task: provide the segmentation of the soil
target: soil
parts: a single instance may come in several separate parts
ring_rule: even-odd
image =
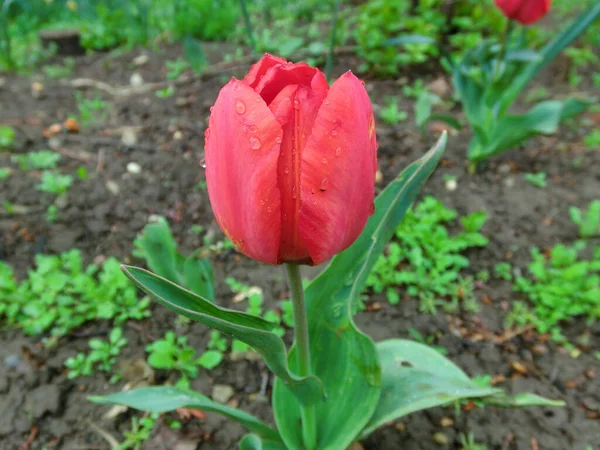
[[[202,246],[201,236],[190,232],[191,225],[198,224],[217,237],[222,236],[213,218],[206,191],[198,187],[204,176],[198,162],[202,158],[203,134],[211,107],[225,79],[243,74],[247,66],[177,86],[176,95],[163,99],[150,92],[118,98],[92,87],[84,92],[87,97],[100,96],[113,105],[108,117],[72,135],[58,134],[52,141],[43,136],[44,129],[76,112],[75,89],[65,80],[52,80],[38,73],[29,77],[4,74],[4,87],[0,89],[0,124],[11,124],[17,131],[16,154],[52,147],[63,154],[60,167],[64,174],[85,165],[89,178],[74,182],[57,223],[49,224],[44,217],[53,197],[35,190],[40,173],[15,171],[8,179],[0,181],[1,200],[27,209],[16,215],[0,214],[0,256],[22,276],[32,267],[35,253],[56,253],[79,247],[88,263],[112,255],[126,262],[141,263],[131,257],[133,239],[154,214],[167,216],[184,253]],[[379,430],[361,444],[368,450],[458,449],[460,433],[473,433],[475,440],[495,450],[582,449],[600,442],[600,363],[589,350],[576,357],[532,332],[521,333],[498,344],[492,337],[504,334],[503,322],[512,301],[519,298],[506,282],[494,280],[478,285],[477,294],[483,306],[479,314],[433,315],[420,313],[415,300],[407,299],[392,307],[382,296],[371,294],[367,303],[382,308],[357,315],[358,326],[376,340],[408,336],[409,327],[437,339],[436,343],[448,349],[448,356],[470,375],[492,374],[509,393],[528,391],[567,402],[565,408],[465,408],[457,417],[449,406],[415,413]],[[474,274],[506,259],[524,271],[528,260],[528,249],[534,245],[546,249],[559,242],[574,242],[578,228],[569,220],[568,206],[584,207],[600,193],[600,151],[586,151],[581,142],[586,130],[581,119],[576,127],[564,127],[558,135],[531,139],[524,148],[500,155],[473,176],[466,172],[465,157],[468,129],[450,137],[443,163],[423,190],[462,214],[485,209],[489,217],[483,231],[490,239],[489,246],[468,252],[472,266],[464,273]],[[102,417],[110,408],[89,403],[85,396],[119,390],[122,384],[111,385],[103,374],[69,381],[63,363],[68,357],[86,349],[90,334],[107,335],[109,323],[89,323],[51,348],[43,347],[40,337],[24,337],[18,330],[0,330],[0,449],[102,449],[110,447],[97,428],[119,438],[130,425],[131,411],[108,420]],[[164,60],[177,58],[181,51],[176,45],[153,53],[140,49],[133,52],[76,57],[75,71],[70,78],[91,78],[115,86],[127,86],[134,71],[147,83],[165,81]],[[273,381],[262,361],[226,361],[209,373],[203,372],[192,387],[210,396],[215,383],[234,388],[232,403],[272,423],[268,399]],[[215,414],[186,422],[181,430],[171,430],[166,421],[174,415],[164,415],[144,449],[235,449],[243,428]],[[281,269],[257,264],[231,251],[214,258],[219,304],[231,305],[233,296],[223,280],[226,274],[264,289],[266,306],[275,306],[287,294]],[[402,101],[411,118],[396,127],[378,123],[379,162],[383,177],[379,189],[432,144],[433,137],[421,138],[412,122],[412,100]],[[124,326],[129,343],[120,358],[123,363],[145,358],[145,346],[171,329],[187,336],[194,348],[205,349],[210,332],[200,324],[182,325],[173,314],[154,304],[151,319]],[[367,80],[367,86],[377,109],[408,80]],[[588,334],[591,350],[600,346],[600,327],[588,328],[583,318],[565,326],[569,338]],[[523,179],[524,172],[547,172],[548,187],[540,190]],[[548,74],[547,86],[552,93],[566,91],[563,83]],[[132,127],[137,138],[135,144],[121,142],[122,127]],[[358,65],[350,57],[337,62],[337,73]],[[447,175],[457,177],[457,190],[447,191],[443,178]],[[0,154],[0,166],[16,167],[6,152]],[[44,84],[41,97],[32,96],[32,82]],[[129,162],[139,163],[142,172],[133,175],[126,170]],[[133,58],[147,53],[149,62],[137,68]],[[600,116],[589,113],[586,119],[600,126]],[[265,376],[268,380],[266,396],[259,395]],[[216,58],[227,50],[216,47],[211,53]],[[165,381],[169,374],[158,372],[158,381]],[[315,275],[317,269],[307,269],[306,275]],[[428,75],[427,81],[442,75]]]

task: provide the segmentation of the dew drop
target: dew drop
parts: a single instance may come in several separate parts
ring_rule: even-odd
[[[311,194],[315,194],[315,189],[313,188],[311,188]]]
[[[294,99],[293,105],[294,109],[298,110],[300,109],[300,105],[298,100],[296,99]]]
[[[244,114],[246,111],[246,106],[244,102],[240,100],[237,100],[236,103],[235,108],[237,113],[240,114]]]
[[[376,204],[372,203],[369,210],[369,214],[372,215],[375,213],[375,205]]]
[[[261,148],[261,141],[256,137],[251,137],[249,141],[250,143],[250,145],[253,150],[257,150]]]
[[[337,147],[335,151],[335,156],[338,157],[341,155],[342,151],[341,147]]]
[[[328,177],[324,177],[321,181],[320,185],[319,187],[321,191],[326,191],[326,190],[329,186],[329,179]]]
[[[297,198],[297,195],[296,186],[292,186],[292,198],[295,199]]]
[[[264,205],[265,204],[265,200],[263,199],[260,200],[260,205]]]
[[[285,174],[289,174],[289,168],[286,166],[284,169]]]
[[[333,136],[337,135],[337,131],[336,130],[332,130],[331,133],[332,137]]]
[[[276,137],[275,141],[277,144],[281,144],[282,140],[282,138],[278,136],[279,137]]]
[[[325,99],[324,102],[324,104],[328,105],[329,103],[330,105],[330,100],[329,99]]]
[[[272,212],[272,208],[271,207],[267,207],[267,212],[270,213]]]
[[[204,133],[205,138],[207,139],[209,138],[211,133],[210,128],[207,128]]]
[[[252,132],[256,132],[256,127],[255,125],[251,125],[250,127],[250,131]]]
[[[327,164],[328,161],[327,158],[323,157],[321,160],[323,164]]]
[[[200,166],[203,170],[204,169],[206,168],[206,163],[204,158],[203,157],[200,161]]]
[[[243,132],[247,132],[248,131],[248,127],[246,125],[242,125],[242,130]]]
[[[209,109],[211,113],[213,112],[214,108],[214,106],[211,106]]]
[[[259,98],[258,96],[255,100],[256,103],[259,103],[261,100],[260,96]]]
[[[306,138],[306,134],[304,133],[301,134],[302,139],[305,139]]]

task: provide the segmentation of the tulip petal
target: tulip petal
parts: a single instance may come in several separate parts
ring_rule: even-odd
[[[318,113],[310,136],[302,153],[301,193],[302,207],[299,213],[299,231],[314,264],[319,264],[348,247],[359,235],[373,210],[374,182],[376,167],[376,149],[375,128],[370,100],[362,82],[349,72],[340,77],[332,86]]]
[[[264,76],[259,81],[255,88],[267,104],[271,103],[280,91],[289,85],[311,86],[313,80],[317,74],[322,73],[318,70],[305,63],[299,63],[295,64],[289,63],[275,65],[268,69]]]
[[[277,264],[281,229],[281,200],[276,176],[282,136],[282,128],[266,104],[254,90],[242,81],[232,79],[220,92],[212,112],[205,144],[206,176],[209,196],[214,213],[220,226],[241,252],[256,260],[273,264]]]
[[[256,63],[252,65],[247,75],[244,77],[243,81],[251,87],[255,88],[258,83],[264,76],[269,69],[276,65],[281,64],[285,64],[288,62],[283,58],[274,56],[265,52],[265,55]]]

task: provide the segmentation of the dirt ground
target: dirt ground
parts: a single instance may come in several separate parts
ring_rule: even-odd
[[[178,85],[174,97],[157,98],[153,91],[119,98],[91,87],[85,91],[88,97],[99,95],[114,105],[108,118],[74,135],[59,135],[53,146],[64,155],[60,167],[64,173],[85,165],[89,179],[75,181],[57,223],[47,224],[44,214],[53,197],[35,190],[40,173],[16,171],[0,184],[0,200],[28,207],[26,214],[10,215],[0,213],[0,259],[7,261],[21,276],[32,266],[35,253],[55,253],[79,247],[88,263],[99,257],[113,256],[130,263],[133,239],[154,213],[168,217],[175,235],[186,253],[201,246],[201,237],[189,231],[192,224],[202,224],[209,232],[220,236],[205,190],[197,188],[204,176],[199,165],[209,110],[225,80],[246,70],[242,68]],[[409,327],[438,338],[436,343],[449,349],[449,357],[470,374],[504,375],[507,380],[499,385],[511,392],[529,391],[567,402],[566,408],[530,408],[507,410],[488,407],[461,411],[457,417],[451,407],[415,413],[379,430],[362,443],[366,450],[459,449],[459,434],[472,432],[476,440],[494,450],[583,450],[600,442],[600,364],[590,351],[575,358],[529,331],[498,344],[488,337],[503,333],[503,321],[511,301],[518,298],[507,282],[493,280],[478,286],[477,295],[484,307],[479,314],[437,315],[420,314],[416,301],[408,299],[393,307],[381,296],[371,294],[368,303],[379,302],[383,308],[357,316],[358,326],[376,340],[408,336]],[[559,135],[533,139],[524,147],[494,159],[476,175],[466,173],[465,156],[469,130],[451,136],[442,164],[424,189],[461,214],[486,209],[489,218],[482,232],[491,240],[487,247],[469,252],[471,275],[511,256],[510,263],[525,270],[531,245],[548,248],[559,242],[571,242],[577,238],[577,227],[569,221],[568,206],[585,206],[600,193],[600,151],[586,151],[581,141],[585,129],[564,127]],[[102,374],[68,381],[63,361],[86,348],[90,334],[106,335],[110,324],[98,322],[86,325],[51,349],[43,348],[40,337],[29,338],[14,330],[0,330],[0,449],[105,449],[109,446],[97,431],[99,427],[118,437],[130,426],[131,412],[107,421],[101,417],[109,408],[89,403],[85,396],[118,390]],[[2,74],[6,84],[0,90],[0,124],[11,124],[17,131],[17,153],[49,148],[42,130],[76,112],[74,89],[66,80],[52,80],[38,74],[28,77]],[[214,383],[233,386],[236,405],[272,422],[268,399],[273,379],[267,381],[267,399],[257,395],[268,372],[262,361],[227,361],[209,373],[203,371],[192,387],[210,396]],[[162,420],[144,449],[235,449],[243,428],[221,417],[207,413],[206,420],[194,419],[175,432]],[[149,63],[137,68],[132,61],[142,50],[115,56],[103,54],[78,58],[73,78],[91,78],[115,86],[128,86],[133,72],[140,73],[145,83],[165,81],[164,61],[180,54],[176,46],[149,55]],[[411,117],[396,127],[378,123],[379,165],[384,176],[379,189],[432,144],[434,137],[421,138],[412,121],[412,100],[402,104]],[[267,306],[275,305],[286,293],[282,269],[260,265],[229,251],[214,259],[219,304],[230,305],[233,296],[223,280],[226,274],[264,289]],[[204,349],[210,333],[200,324],[180,325],[175,315],[154,304],[152,318],[124,326],[129,343],[121,356],[122,361],[145,357],[145,346],[171,329],[186,334],[194,347]],[[367,80],[367,86],[377,108],[390,95],[398,95],[402,80]],[[523,173],[540,171],[548,173],[548,188],[538,189],[524,180]],[[122,143],[121,131],[124,126],[134,129],[138,142],[128,146]],[[585,331],[584,319],[568,324],[566,335],[576,337]],[[600,326],[590,328],[591,348],[600,348]],[[454,192],[445,189],[444,175],[455,175],[459,186]],[[337,61],[337,73],[358,66],[352,59]],[[32,96],[32,81],[42,81],[45,90],[39,99]],[[133,175],[125,168],[130,161],[141,165],[141,173]],[[0,165],[15,167],[7,153],[0,153]],[[550,92],[561,92],[564,88],[560,80],[552,80]],[[526,367],[526,375],[514,372],[515,361]],[[587,114],[600,127],[600,115]],[[20,448],[33,436],[30,446]]]

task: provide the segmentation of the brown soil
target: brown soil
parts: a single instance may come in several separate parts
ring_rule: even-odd
[[[58,223],[47,224],[44,213],[53,198],[34,189],[39,173],[19,172],[0,182],[1,201],[30,207],[23,215],[0,214],[0,256],[22,275],[32,266],[35,253],[55,253],[79,247],[89,262],[100,256],[112,256],[131,262],[132,241],[152,213],[167,216],[184,252],[200,247],[202,238],[189,231],[192,224],[201,224],[211,233],[219,235],[205,191],[197,187],[204,175],[199,166],[209,109],[224,81],[236,73],[224,70],[223,74],[178,86],[175,96],[160,100],[153,92],[116,99],[101,91],[87,90],[87,97],[99,95],[114,105],[107,120],[82,130],[77,136],[60,135],[61,171],[73,172],[80,166],[87,167],[89,179],[75,181]],[[381,303],[380,311],[360,313],[357,324],[377,341],[393,337],[407,337],[409,328],[438,337],[437,344],[448,348],[450,358],[471,374],[505,375],[503,386],[510,392],[529,391],[568,402],[566,408],[486,409],[475,408],[456,417],[452,408],[437,408],[412,415],[379,430],[362,444],[372,450],[460,448],[459,434],[473,432],[476,440],[492,449],[582,449],[600,442],[600,392],[599,361],[587,352],[575,359],[551,343],[540,344],[539,336],[527,332],[498,345],[486,336],[503,333],[503,321],[514,295],[508,283],[493,280],[477,289],[478,298],[486,301],[480,314],[449,316],[420,314],[413,299],[394,307],[375,294],[368,301]],[[584,150],[580,141],[585,128],[564,128],[559,135],[531,140],[524,148],[495,158],[478,175],[468,176],[464,165],[468,130],[450,138],[443,163],[423,190],[463,214],[485,208],[489,215],[483,232],[491,239],[488,247],[470,252],[470,274],[489,269],[512,252],[511,263],[524,270],[532,244],[543,248],[577,239],[577,230],[568,217],[569,205],[585,206],[600,193],[600,152]],[[92,449],[109,447],[95,429],[98,425],[117,437],[129,427],[131,412],[109,421],[101,419],[108,408],[89,403],[85,396],[118,390],[102,375],[68,381],[63,365],[66,358],[86,349],[90,333],[107,334],[109,323],[92,323],[59,342],[57,348],[43,348],[38,337],[29,339],[13,329],[0,332],[0,449],[17,449],[36,431],[30,448]],[[42,130],[75,112],[74,89],[62,81],[6,75],[6,83],[0,90],[0,123],[12,124],[18,132],[16,152],[21,153],[49,147]],[[214,383],[232,385],[238,406],[272,422],[268,401],[256,399],[267,370],[261,361],[227,361],[209,373],[202,373],[192,386],[209,396]],[[149,63],[137,69],[131,61],[140,51],[119,56],[101,55],[78,58],[73,78],[88,77],[113,85],[128,85],[131,74],[137,71],[147,83],[165,80],[164,61],[181,53],[173,46],[156,53],[149,53]],[[243,432],[242,427],[210,413],[205,420],[193,419],[175,433],[163,419],[145,449],[172,448],[177,440],[196,440],[200,449],[233,449]],[[265,289],[266,305],[274,305],[286,291],[281,270],[254,263],[230,251],[214,259],[219,303],[229,306],[232,295],[223,281],[225,274]],[[379,159],[384,178],[380,188],[431,145],[433,138],[422,139],[416,132],[411,118],[397,127],[379,124]],[[204,349],[210,333],[200,325],[179,326],[175,315],[155,305],[151,319],[124,327],[129,343],[120,359],[145,358],[145,346],[171,329],[188,335],[192,346]],[[399,82],[371,80],[366,82],[375,104],[383,105],[387,95],[399,95]],[[540,190],[522,179],[524,172],[547,172],[549,187]],[[136,127],[137,144],[127,147],[114,130],[124,126]],[[586,330],[583,318],[568,325],[567,334],[575,338]],[[458,189],[451,193],[444,186],[444,175],[457,176]],[[591,348],[600,348],[600,327],[590,328]],[[44,95],[32,98],[31,82],[38,80],[44,84]],[[139,175],[128,174],[126,165],[134,161],[143,168]],[[356,66],[353,60],[338,61],[338,72]],[[0,166],[14,166],[8,153],[0,153]],[[444,445],[434,442],[434,433],[443,433],[449,442]],[[511,366],[519,361],[528,371],[520,376]],[[454,424],[443,428],[441,424],[442,417],[452,417]],[[118,193],[111,192],[106,184],[118,184]],[[401,105],[412,113],[412,100]]]

